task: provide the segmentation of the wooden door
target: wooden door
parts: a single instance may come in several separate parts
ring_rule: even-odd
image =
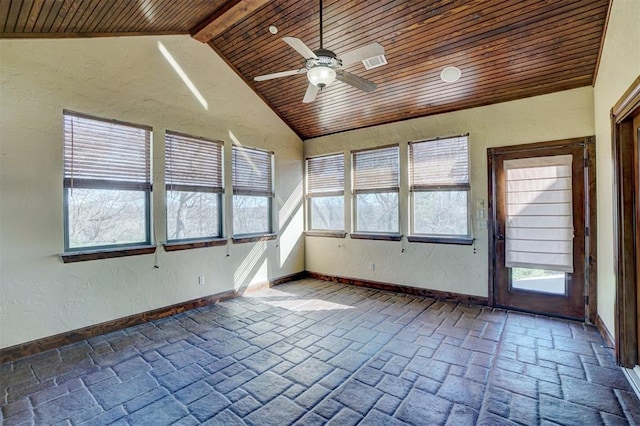
[[[579,139],[492,149],[489,153],[489,161],[491,169],[490,200],[493,287],[491,292],[494,305],[509,308],[581,320],[585,319],[586,260],[585,157],[585,139]],[[559,257],[564,257],[564,265],[553,265]],[[519,174],[511,172],[515,166],[525,170]],[[564,193],[562,201],[558,201],[554,194]],[[564,223],[562,232],[556,231],[559,222]],[[522,179],[522,189],[518,190],[518,179]],[[528,181],[518,176],[529,175]],[[562,166],[554,164],[562,159]],[[530,187],[533,195],[526,195]],[[526,223],[537,223],[534,228]],[[554,203],[562,203],[561,209]]]
[[[634,193],[635,203],[635,249],[636,265],[635,272],[637,308],[636,310],[637,322],[636,328],[638,336],[637,340],[638,354],[640,354],[640,269],[640,184],[640,110],[634,115],[633,123],[634,169],[634,181],[635,189]]]
[[[613,225],[614,259],[616,287],[615,336],[612,340],[615,344],[616,360],[622,366],[631,368],[640,363],[639,351],[640,347],[640,319],[638,298],[640,269],[639,258],[640,243],[638,233],[640,219],[638,215],[639,206],[638,157],[638,128],[640,112],[640,77],[639,75],[611,110],[612,125],[613,193]]]

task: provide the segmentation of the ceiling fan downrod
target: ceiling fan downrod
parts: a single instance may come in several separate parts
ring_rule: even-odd
[[[323,50],[323,5],[322,0],[319,0],[319,13],[320,41],[320,49]]]

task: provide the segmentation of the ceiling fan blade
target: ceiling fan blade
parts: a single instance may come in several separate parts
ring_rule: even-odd
[[[307,68],[301,68],[303,69],[285,71],[258,76],[254,77],[255,82],[256,81],[263,81],[282,77],[294,75],[303,73],[307,72]]]
[[[320,89],[312,84],[309,84],[303,99],[303,103],[310,103],[314,101]]]
[[[301,55],[306,59],[312,58],[317,59],[316,55],[304,42],[297,38],[293,37],[283,37],[283,40],[288,44]]]
[[[345,53],[345,54],[339,56],[339,58],[342,62],[342,66],[345,67],[363,60],[377,56],[384,55],[385,52],[383,46],[378,43],[372,43],[367,45]]]
[[[375,91],[377,87],[375,83],[353,74],[345,71],[338,71],[336,78],[337,79],[345,83],[364,91],[369,93]]]

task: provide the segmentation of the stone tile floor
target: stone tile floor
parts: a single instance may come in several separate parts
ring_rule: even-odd
[[[533,424],[605,425],[640,424],[640,403],[595,328],[578,323],[487,308],[446,303],[424,298],[306,279],[168,318],[122,330],[0,366],[0,423],[7,425],[30,424],[107,424],[156,425],[169,424],[254,425],[319,424],[342,425],[402,425]]]

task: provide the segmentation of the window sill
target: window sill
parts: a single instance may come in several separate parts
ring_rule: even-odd
[[[407,239],[409,242],[428,243],[446,244],[463,245],[472,245],[474,241],[474,238],[468,237],[445,237],[423,236],[408,236]]]
[[[126,247],[110,249],[101,249],[81,251],[67,252],[60,254],[63,263],[71,263],[85,261],[105,259],[131,256],[149,254],[155,253],[156,249],[156,246],[133,246],[129,247]]]
[[[236,244],[255,242],[261,241],[274,240],[277,238],[277,234],[262,234],[260,235],[253,235],[234,237],[232,239],[233,243]]]
[[[346,237],[347,233],[343,231],[305,231],[305,236],[320,237],[342,238]]]
[[[377,240],[388,241],[401,241],[403,235],[395,234],[374,234],[354,233],[350,234],[351,239]]]
[[[165,251],[168,252],[191,249],[204,248],[208,247],[223,246],[227,244],[228,240],[225,238],[215,238],[217,239],[198,240],[178,242],[168,242],[163,245]]]

